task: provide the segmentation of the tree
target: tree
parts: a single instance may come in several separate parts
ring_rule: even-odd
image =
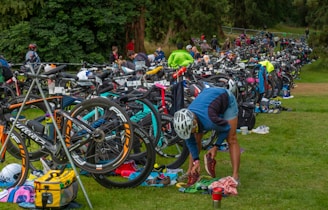
[[[1,16],[0,23],[0,29],[5,29],[12,25],[19,23],[20,21],[28,19],[31,15],[33,15],[36,9],[41,7],[45,4],[43,0],[31,0],[27,1],[23,0],[2,0],[1,5],[0,12]]]
[[[24,24],[24,28],[14,26],[6,30],[2,35],[1,46],[1,50],[6,52],[13,51],[12,55],[23,55],[27,50],[21,47],[16,49],[12,40],[20,40],[19,44],[26,47],[28,43],[35,42],[38,46],[38,50],[43,62],[61,62],[78,63],[84,60],[90,62],[102,63],[107,61],[110,50],[112,45],[118,45],[123,50],[126,42],[125,37],[126,28],[128,21],[133,19],[138,13],[134,10],[135,6],[128,2],[101,0],[48,0],[47,3]],[[19,38],[19,32],[14,32],[11,30],[23,30],[25,38]],[[24,56],[19,57],[14,56],[14,62],[23,62]],[[11,43],[9,46],[5,43]]]
[[[222,22],[222,18],[226,13],[227,1],[223,1],[209,0],[205,1],[189,0],[172,0],[158,1],[152,0],[153,5],[153,9],[149,11],[146,30],[148,38],[157,42],[163,42],[164,44],[182,42],[180,41],[187,43],[192,37],[199,37],[201,33],[205,33],[209,36],[216,34],[220,34],[222,31],[221,26]]]

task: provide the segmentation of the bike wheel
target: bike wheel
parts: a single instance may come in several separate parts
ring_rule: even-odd
[[[151,101],[145,98],[137,98],[133,100],[123,97],[121,99],[117,93],[105,92],[100,95],[104,97],[107,97],[111,100],[113,100],[118,103],[123,107],[130,117],[130,121],[137,123],[139,127],[141,126],[154,140],[154,144],[157,144],[160,138],[161,122],[159,112],[151,102]],[[130,96],[133,97],[133,95]]]
[[[10,187],[19,186],[24,184],[27,178],[29,170],[29,161],[28,152],[26,147],[22,138],[17,131],[13,130],[8,140],[8,142],[4,148],[4,143],[6,139],[7,135],[2,132],[1,145],[1,149],[3,149],[3,153],[0,156],[1,159],[0,164],[0,169],[1,173],[0,180],[1,187],[10,188]]]
[[[218,132],[214,130],[210,130],[212,131],[206,131],[203,136],[202,141],[202,149],[205,150],[209,149],[216,141],[218,137]]]
[[[129,115],[132,122],[137,123],[139,127],[146,131],[153,141],[153,142],[155,146],[158,142],[160,138],[161,124],[160,116],[159,112],[151,102],[147,99],[138,99],[133,101],[129,101],[124,104],[124,106]]]
[[[255,104],[258,100],[259,96],[259,90],[258,92],[257,88],[255,84],[247,84],[246,86],[246,90],[244,96],[243,95],[244,99],[243,102],[251,102]]]
[[[273,97],[274,92],[275,88],[275,83],[274,81],[270,76],[267,81],[267,84],[265,90],[266,88],[265,92],[264,97],[269,99]]]
[[[189,152],[189,151],[185,142],[185,140],[179,138],[175,132],[173,128],[173,116],[166,114],[161,114],[162,128],[161,137],[158,143],[155,148],[156,151],[158,155],[157,156],[157,163],[160,165],[166,165],[167,168],[175,169],[178,168],[183,165],[187,158],[188,158]]]
[[[2,84],[0,87],[0,100],[3,101],[10,101],[13,97],[14,99],[16,95],[14,91],[11,87],[6,85],[7,84]]]
[[[128,115],[125,112],[119,105],[105,98],[95,98],[86,100],[75,106],[71,111],[71,117],[79,120],[78,123],[68,120],[64,126],[66,145],[69,149],[70,154],[75,164],[80,168],[91,173],[106,173],[111,171],[123,163],[128,157],[132,147],[133,139],[133,127]],[[86,132],[86,128],[95,130],[91,134]]]
[[[135,139],[133,143],[133,148],[125,163],[124,163],[114,170],[108,173],[102,174],[92,174],[93,178],[101,185],[107,188],[129,188],[136,187],[143,183],[148,177],[152,171],[154,166],[156,157],[156,153],[154,148],[153,141],[146,131],[145,131],[136,124],[134,122],[134,129]]]

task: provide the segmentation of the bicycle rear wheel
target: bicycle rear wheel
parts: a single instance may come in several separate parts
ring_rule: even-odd
[[[133,139],[133,127],[128,115],[125,112],[119,105],[105,98],[95,98],[86,100],[75,106],[70,112],[72,117],[77,119],[90,129],[95,130],[91,134],[87,132],[84,126],[79,123],[75,123],[69,120],[64,124],[64,131],[66,135],[66,145],[69,149],[70,153],[75,164],[82,169],[91,173],[106,173],[111,171],[123,163],[128,157],[132,147]],[[68,138],[71,142],[67,142]]]
[[[151,172],[154,166],[156,157],[156,153],[153,144],[153,140],[144,130],[134,123],[134,129],[135,139],[133,143],[133,148],[130,154],[125,163],[120,166],[114,170],[108,173],[102,174],[92,174],[93,177],[98,183],[107,188],[114,188],[112,187],[121,188],[130,188],[139,186],[143,182],[147,179]]]
[[[157,163],[160,165],[166,165],[167,168],[175,169],[181,167],[188,157],[189,153],[189,151],[185,142],[185,140],[179,138],[175,132],[173,128],[173,116],[166,114],[161,114],[162,128],[161,136],[160,140],[156,146],[155,148],[158,155],[157,158]]]

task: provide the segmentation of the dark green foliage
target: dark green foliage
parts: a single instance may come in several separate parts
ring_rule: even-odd
[[[119,46],[119,54],[124,55],[126,42],[131,38],[136,38],[136,50],[144,50],[144,40],[166,44],[174,44],[181,41],[187,44],[191,37],[199,37],[203,32],[209,40],[214,34],[221,36],[221,25],[229,25],[237,27],[261,29],[265,24],[268,28],[280,22],[289,23],[296,25],[305,26],[311,23],[310,27],[320,30],[325,30],[328,20],[326,3],[322,0],[314,0],[310,1],[300,0],[269,0],[264,2],[260,0],[223,0],[219,1],[215,0],[200,1],[196,0],[165,0],[161,1],[149,0],[134,0],[128,1],[110,0],[32,0],[28,1],[18,0],[2,0],[0,12],[2,16],[0,20],[1,35],[0,44],[0,53],[12,62],[20,63],[24,61],[24,57],[29,43],[38,43],[38,52],[43,62],[62,62],[79,63],[84,60],[93,63],[107,63],[112,44]],[[328,43],[327,38],[320,36],[320,43]]]

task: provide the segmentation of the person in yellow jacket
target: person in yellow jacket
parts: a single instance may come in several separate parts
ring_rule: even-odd
[[[177,46],[177,50],[173,51],[170,55],[168,59],[168,63],[169,67],[178,68],[183,66],[187,66],[192,63],[194,62],[194,60],[192,56],[191,56],[189,52],[183,49],[183,45],[182,43],[178,43]]]

